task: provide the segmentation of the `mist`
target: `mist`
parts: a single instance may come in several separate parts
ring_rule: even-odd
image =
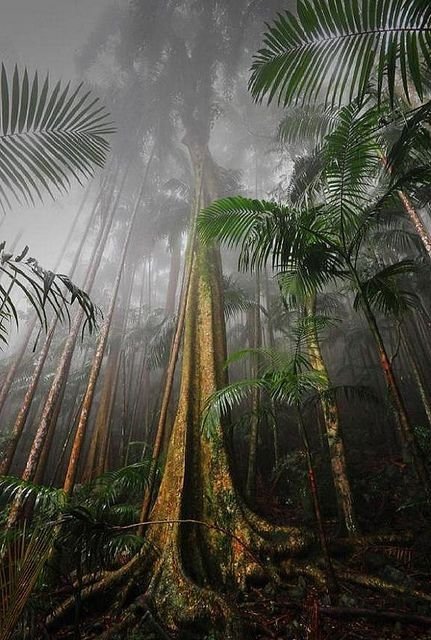
[[[0,10],[0,403],[0,640],[221,639],[425,638],[431,623],[430,558],[431,474],[430,301],[430,10],[418,0],[377,0],[371,12],[366,1],[299,0],[2,0]]]

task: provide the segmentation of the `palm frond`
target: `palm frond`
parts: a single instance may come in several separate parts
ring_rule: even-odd
[[[8,640],[13,637],[14,632],[20,621],[24,609],[51,550],[54,537],[53,527],[35,527],[28,533],[25,523],[22,529],[14,532],[14,536],[2,550],[2,561],[0,565],[0,617],[1,621],[0,640]]]
[[[35,311],[42,326],[46,329],[48,320],[47,309],[51,309],[60,321],[69,320],[70,316],[69,307],[76,301],[85,313],[86,323],[91,334],[96,326],[98,311],[87,294],[75,285],[68,276],[44,269],[35,258],[28,256],[28,246],[20,254],[15,256],[5,250],[5,243],[0,243],[0,270],[5,281],[0,284],[0,340],[7,342],[7,329],[12,319],[19,325],[18,312],[19,297],[23,296]]]
[[[264,47],[255,55],[249,87],[256,100],[266,98],[270,103],[274,98],[284,105],[302,101],[307,103],[321,101],[325,104],[340,103],[345,97],[350,101],[356,98],[361,101],[373,76],[376,76],[377,94],[379,101],[387,84],[391,104],[394,98],[396,74],[400,73],[405,94],[408,99],[410,79],[421,100],[424,92],[422,62],[431,68],[431,8],[427,0],[360,0],[356,2],[343,0],[297,0],[297,16],[290,12],[281,13],[273,24],[269,26],[264,38]]]
[[[252,297],[231,277],[223,277],[223,296],[224,312],[226,320],[230,319],[240,312],[247,312],[257,308],[264,314],[266,314],[266,310]]]
[[[279,126],[278,135],[279,139],[284,143],[294,145],[300,143],[304,144],[311,143],[314,147],[320,144],[325,136],[332,132],[338,123],[339,109],[334,107],[326,107],[319,105],[308,105],[306,108],[297,106],[292,106],[288,108]]]
[[[361,291],[357,293],[354,302],[354,309],[360,308],[362,297],[365,297],[368,303],[373,308],[386,315],[392,315],[399,318],[404,313],[410,309],[417,308],[420,304],[418,297],[412,292],[400,287],[399,278],[406,275],[409,275],[417,271],[417,266],[415,262],[406,259],[385,267],[368,279],[361,283]]]
[[[324,194],[328,215],[332,216],[341,236],[345,236],[351,229],[355,229],[360,219],[359,213],[367,206],[372,192],[376,174],[381,170],[381,151],[377,136],[379,109],[374,106],[365,110],[355,102],[340,110],[338,125],[331,134],[326,137],[322,151],[324,158]]]
[[[37,72],[30,78],[27,70],[20,72],[16,66],[11,80],[3,64],[0,74],[0,99],[1,111],[0,134],[0,205],[4,209],[9,208],[13,199],[21,203],[34,204],[36,199],[42,200],[43,191],[54,197],[54,192],[64,193],[71,185],[70,176],[80,183],[94,174],[94,167],[103,167],[109,148],[107,137],[113,131],[106,109],[92,93],[83,89],[82,83],[73,89],[69,82],[64,88],[59,81],[52,87],[48,77],[41,81]]]
[[[297,265],[297,261],[303,257],[305,249],[310,250],[310,256],[314,249],[314,257],[309,257],[312,262],[317,255],[332,252],[329,245],[331,238],[327,231],[328,224],[327,217],[319,214],[319,209],[305,210],[279,205],[274,202],[260,201],[236,196],[215,201],[200,213],[197,224],[203,241],[207,243],[216,239],[230,248],[240,247],[239,267],[245,269],[258,269],[263,267],[270,258],[273,269],[293,268]],[[331,259],[336,260],[335,254]]]
[[[146,460],[112,471],[106,472],[82,488],[84,495],[90,493],[90,502],[94,502],[96,495],[99,503],[104,507],[113,505],[124,495],[141,494],[146,485],[147,481],[150,464],[150,460]]]
[[[67,502],[67,497],[61,489],[54,488],[36,484],[13,476],[2,476],[0,479],[0,501],[9,504],[18,499],[22,504],[30,500],[34,502],[33,507],[38,511],[46,518],[47,514],[56,515],[63,509]]]
[[[229,385],[215,392],[207,399],[202,416],[202,430],[206,437],[210,438],[221,419],[226,418],[234,407],[238,406],[247,399],[251,397],[253,390],[258,389],[265,389],[265,380],[256,377],[255,379],[243,380],[229,384]]]

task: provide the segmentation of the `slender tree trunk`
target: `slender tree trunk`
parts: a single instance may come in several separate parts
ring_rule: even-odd
[[[112,354],[111,366],[109,368],[108,374],[105,378],[105,383],[103,388],[101,401],[96,418],[96,429],[99,435],[98,440],[99,445],[96,451],[94,474],[96,477],[106,471],[108,467],[108,461],[109,447],[112,435],[111,431],[112,417],[119,377],[120,359],[121,351],[117,347]]]
[[[66,380],[65,378],[63,388],[55,408],[53,416],[47,435],[41,455],[38,463],[36,472],[33,480],[35,484],[43,484],[47,469],[47,463],[56,431],[56,424],[62,408],[62,404],[63,396],[66,385]]]
[[[73,353],[85,312],[81,308],[77,313],[73,322],[48,394],[46,398],[39,423],[22,477],[23,480],[33,480],[47,435],[53,418],[56,405],[60,397],[64,382],[67,377]],[[122,183],[107,220],[102,228],[102,235],[86,279],[85,288],[90,293],[98,269],[117,208],[128,170],[127,168],[123,178]],[[12,527],[19,516],[21,505],[21,493],[15,500],[10,511],[7,524],[8,529]]]
[[[259,437],[259,424],[260,390],[256,388],[252,391],[251,406],[252,413],[250,421],[249,452],[248,465],[246,483],[246,493],[251,502],[255,498],[257,474],[257,457]],[[258,273],[256,276],[255,305],[251,313],[251,320],[252,320],[250,348],[260,348],[262,341],[262,332],[260,312],[260,281]],[[256,355],[252,357],[251,370],[251,378],[255,378],[258,376],[259,360]]]
[[[402,204],[422,243],[425,250],[431,259],[431,236],[425,226],[420,216],[405,193],[401,191],[397,191],[398,195]]]
[[[18,368],[21,363],[28,346],[28,344],[37,322],[37,315],[29,323],[27,331],[21,345],[10,366],[6,378],[2,385],[0,392],[0,415],[3,409]],[[88,188],[73,221],[71,228],[61,249],[56,263],[53,270],[57,271],[61,261],[70,244],[70,242],[90,192],[90,188]],[[74,263],[70,270],[70,277],[72,277],[75,270],[76,264]],[[82,241],[77,253],[79,258],[82,248]],[[83,235],[83,241],[86,237],[87,228]],[[92,214],[90,214],[89,221],[93,220]]]
[[[36,318],[30,321],[27,331],[17,352],[13,357],[12,361],[8,369],[8,371],[0,389],[0,414],[2,412],[10,391],[11,387],[16,375],[17,370],[21,363],[36,325]]]
[[[357,531],[356,517],[354,512],[353,499],[347,469],[344,444],[341,431],[338,409],[335,399],[329,394],[324,394],[321,399],[321,403],[330,457],[332,473],[339,511],[347,531],[350,535],[354,535]],[[329,381],[328,372],[321,351],[317,331],[309,334],[308,343],[308,349],[312,365],[315,370],[321,372]],[[306,314],[312,324],[316,308],[315,296],[306,303]]]
[[[417,362],[415,354],[410,343],[409,337],[404,330],[400,327],[402,341],[413,375],[416,384],[419,392],[428,421],[430,427],[431,425],[431,402],[428,390],[425,386],[422,373]]]
[[[55,320],[47,335],[42,349],[36,361],[30,381],[25,395],[11,432],[4,450],[3,458],[0,462],[0,475],[7,475],[10,470],[14,456],[28,417],[32,403],[38,384],[51,344],[56,325]]]
[[[265,296],[265,303],[267,312],[266,323],[268,334],[268,344],[271,349],[275,349],[275,340],[274,329],[270,309],[270,294],[268,273],[265,267],[264,274]],[[276,404],[271,399],[271,405],[273,416],[271,420],[273,436],[274,458],[274,468],[277,469],[279,465],[280,458],[278,429],[277,410]]]
[[[170,316],[174,316],[176,309],[176,296],[178,285],[181,262],[181,247],[180,238],[175,238],[171,243],[171,251],[169,276],[165,307],[166,313]]]
[[[404,402],[395,377],[390,359],[388,354],[374,314],[362,289],[362,286],[356,272],[352,273],[354,278],[361,298],[361,305],[370,330],[375,342],[381,367],[394,411],[395,417],[397,422],[400,441],[405,453],[411,461],[417,477],[426,493],[430,493],[430,482],[429,475],[420,450],[417,444],[416,438],[405,407]]]
[[[322,514],[319,494],[310,445],[302,414],[301,407],[297,405],[297,412],[300,432],[303,442],[305,451],[310,491],[313,503],[313,507],[317,526],[320,544],[325,564],[326,571],[330,595],[334,594],[337,590],[337,583],[332,563],[329,552],[328,544]]]
[[[98,341],[80,414],[64,482],[63,489],[68,495],[72,491],[75,481],[82,448],[87,428],[88,421],[92,405],[97,382],[105,351],[114,312],[127,254],[144,190],[146,186],[146,178],[148,174],[148,166],[147,171],[135,203],[119,262],[118,271],[111,295],[111,301],[103,327],[99,336]]]

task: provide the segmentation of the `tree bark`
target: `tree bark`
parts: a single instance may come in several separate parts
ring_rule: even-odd
[[[356,274],[353,274],[361,299],[361,306],[368,324],[370,330],[375,342],[380,363],[388,392],[391,399],[395,417],[397,423],[400,442],[405,454],[411,462],[414,470],[418,479],[426,493],[430,494],[430,481],[428,472],[421,452],[418,446],[414,432],[407,413],[403,399],[394,374],[393,368],[375,317],[366,297],[362,290],[362,286]]]
[[[68,494],[72,492],[76,477],[82,448],[85,436],[96,387],[105,351],[114,312],[127,254],[144,190],[146,186],[146,178],[148,174],[149,165],[138,195],[136,199],[134,208],[124,242],[119,262],[118,270],[111,295],[111,300],[104,324],[98,339],[96,350],[93,359],[88,382],[85,393],[77,426],[64,482],[63,487],[64,491]]]
[[[355,535],[357,531],[356,517],[354,512],[353,499],[347,469],[344,444],[341,430],[338,407],[334,398],[328,394],[324,394],[321,398],[321,404],[331,463],[332,476],[336,493],[338,507],[342,520],[349,535]],[[322,373],[329,380],[328,372],[321,351],[317,331],[313,331],[308,337],[308,349],[311,362],[314,369]],[[306,304],[306,314],[312,324],[316,311],[316,300],[314,296]]]

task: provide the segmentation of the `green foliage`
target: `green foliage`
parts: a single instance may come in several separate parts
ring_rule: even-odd
[[[411,309],[420,307],[420,301],[417,295],[411,291],[404,289],[400,287],[399,278],[406,275],[410,275],[418,270],[415,261],[405,259],[391,265],[389,265],[380,270],[371,277],[361,282],[361,291],[357,293],[354,302],[354,309],[360,308],[362,297],[365,297],[368,303],[374,309],[386,315],[390,315],[399,318],[406,312]]]
[[[31,80],[26,69],[21,74],[16,66],[11,80],[2,64],[0,80],[1,125],[0,130],[0,204],[4,209],[11,206],[11,197],[21,203],[34,204],[36,196],[41,200],[44,190],[54,197],[53,189],[62,193],[71,186],[70,175],[80,182],[94,173],[94,166],[103,166],[109,146],[105,136],[113,132],[105,107],[88,91],[83,90],[82,83],[72,90],[69,82],[64,88],[58,81],[52,89],[48,76],[41,83],[37,71]]]
[[[67,496],[62,489],[37,485],[8,475],[0,479],[0,499],[4,507],[18,499],[24,504],[31,504],[33,509],[32,526],[39,530],[39,535],[43,535],[43,529],[56,530],[55,541],[56,549],[74,562],[84,562],[89,570],[100,566],[113,567],[121,554],[131,556],[141,545],[141,540],[128,530],[124,531],[121,527],[132,524],[138,520],[143,492],[147,482],[150,461],[146,460],[114,471],[108,472],[85,485],[77,486],[72,496]],[[6,518],[7,509],[3,509]]]
[[[47,309],[51,310],[60,321],[69,320],[70,316],[69,307],[76,301],[84,312],[86,321],[83,331],[87,325],[90,333],[94,330],[97,320],[97,310],[87,294],[75,285],[66,275],[46,270],[32,257],[28,256],[28,249],[27,245],[17,257],[5,251],[5,242],[0,244],[0,271],[3,276],[3,280],[0,284],[0,341],[7,343],[8,330],[12,320],[18,327],[19,321],[15,291],[22,294],[36,312],[40,322],[46,330],[48,323]]]
[[[0,635],[0,640],[9,640],[13,635],[15,629],[19,622],[23,620],[23,612],[49,554],[53,540],[53,530],[43,530],[38,527],[29,528],[25,522],[22,529],[13,532],[14,534],[6,543],[1,545],[0,580],[0,618],[1,622]]]
[[[227,418],[235,407],[239,406],[251,397],[252,392],[257,389],[261,390],[274,402],[290,405],[295,408],[304,403],[309,395],[315,392],[319,393],[328,388],[328,381],[326,376],[323,372],[313,369],[308,359],[304,354],[304,348],[310,335],[316,336],[321,329],[327,326],[326,319],[315,317],[308,317],[300,320],[292,331],[292,336],[294,340],[294,347],[291,355],[271,349],[260,348],[243,350],[235,353],[228,359],[227,365],[246,357],[254,357],[258,359],[259,368],[257,377],[232,383],[212,394],[208,399],[205,406],[202,419],[202,428],[208,438],[220,420]]]
[[[431,68],[431,8],[427,0],[297,0],[297,16],[288,11],[279,16],[264,35],[264,47],[255,55],[250,82],[250,89],[255,99],[277,100],[279,104],[285,105],[297,102],[308,103],[321,101],[325,104],[340,103],[344,98],[362,100],[371,81],[375,75],[379,102],[387,85],[391,103],[394,99],[396,75],[400,74],[405,95],[409,99],[410,93],[409,83],[411,79],[418,96],[423,99],[425,74],[422,63]]]

